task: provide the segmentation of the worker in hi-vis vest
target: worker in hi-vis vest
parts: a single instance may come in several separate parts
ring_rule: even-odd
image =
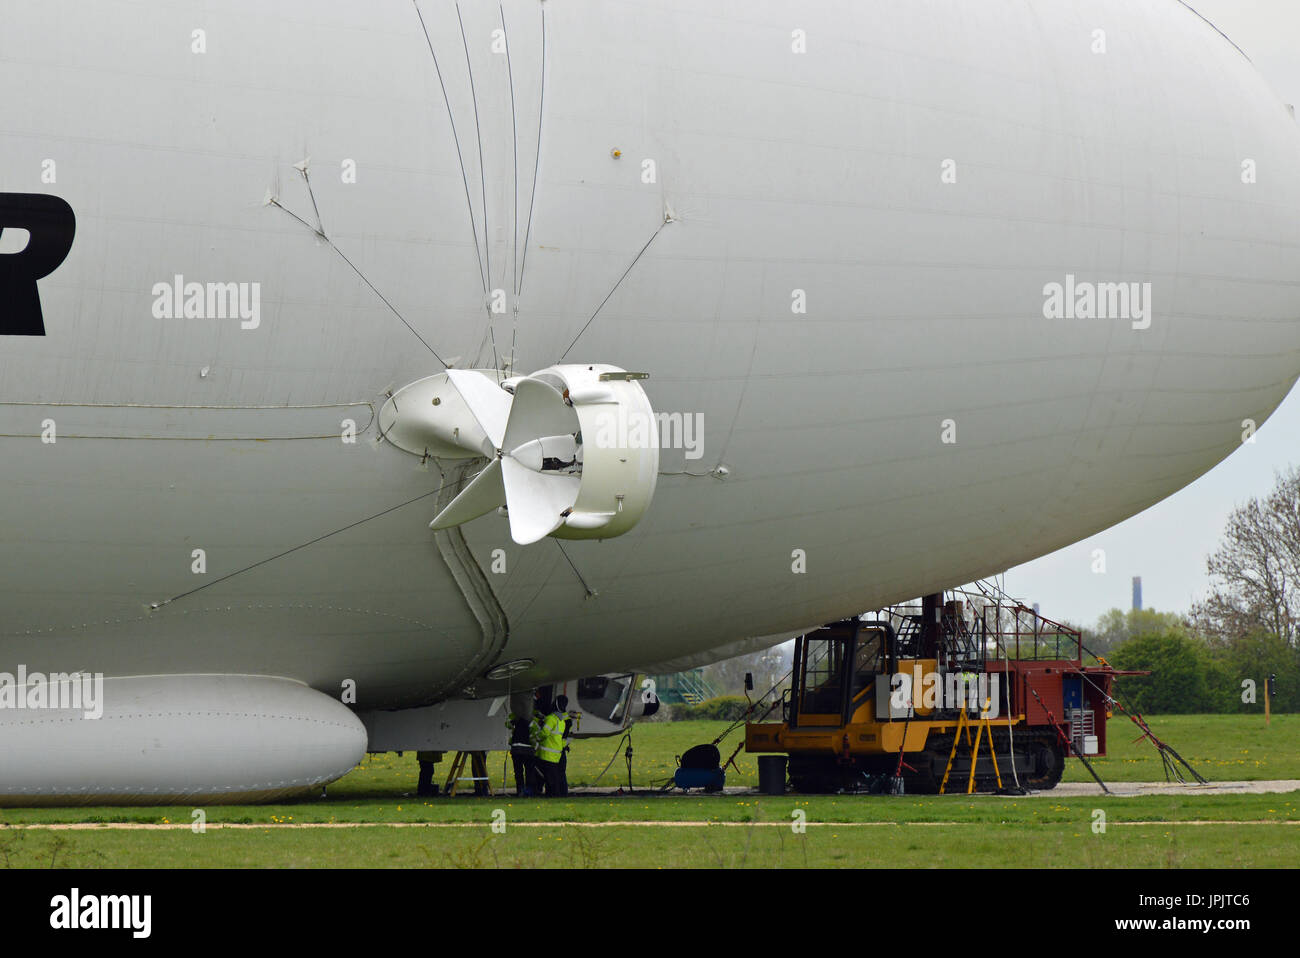
[[[541,725],[539,741],[536,752],[536,761],[544,779],[547,797],[561,797],[563,793],[562,773],[559,764],[564,749],[563,732],[565,716],[557,701],[553,703],[551,712],[546,716]]]
[[[567,797],[568,793],[567,770],[567,756],[570,750],[571,738],[575,723],[574,716],[568,713],[568,701],[567,696],[561,695],[556,698],[556,706],[563,714],[563,720],[562,733],[563,747],[559,765],[560,797]]]

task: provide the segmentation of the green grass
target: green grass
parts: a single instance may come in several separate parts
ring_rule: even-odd
[[[507,824],[504,834],[493,833],[486,823],[473,829],[365,827],[342,829],[286,829],[212,830],[197,836],[188,830],[144,833],[121,831],[84,832],[12,831],[0,833],[0,861],[14,867],[283,867],[640,867],[661,868],[733,866],[970,867],[1293,867],[1300,838],[1300,825],[1109,825],[1105,834],[1093,834],[1089,820],[1066,823],[1039,823],[848,826],[809,826],[801,834],[786,825],[691,828],[616,825],[594,829],[571,825],[532,827]]]
[[[1262,716],[1222,715],[1168,715],[1147,718],[1153,733],[1176,750],[1210,781],[1251,781],[1300,778],[1300,715],[1276,715],[1267,729]],[[711,741],[728,726],[724,722],[689,721],[672,723],[645,723],[634,727],[634,783],[639,786],[670,777],[676,765],[675,757],[693,745]],[[1161,781],[1165,778],[1159,752],[1147,741],[1135,741],[1142,732],[1120,713],[1108,722],[1108,756],[1092,761],[1100,776],[1107,782]],[[614,753],[616,740],[587,740],[574,749],[570,759],[570,779],[574,782],[592,782]],[[728,771],[728,785],[757,786],[756,758],[742,752],[736,757],[740,772]],[[606,785],[627,784],[626,763],[620,754],[599,784]],[[1093,780],[1077,760],[1070,760],[1063,781],[1084,782]],[[720,745],[724,760],[743,738],[743,726]],[[499,781],[500,762],[492,771]]]
[[[211,829],[194,835],[190,807],[2,809],[0,824],[137,823],[183,826],[172,830],[0,830],[0,865],[33,867],[236,866],[648,866],[1008,865],[1257,867],[1293,864],[1300,846],[1300,816],[1300,794],[1165,794],[1125,797],[863,796],[595,794],[563,800],[523,800],[507,795],[490,798],[415,799],[416,756],[374,755],[330,788],[326,800],[312,797],[270,806],[209,806],[204,810],[208,824],[283,825],[369,823],[418,827]],[[1261,719],[1239,716],[1167,716],[1152,720],[1152,727],[1213,781],[1300,778],[1295,716],[1277,716],[1266,730]],[[685,748],[717,737],[726,722],[640,724],[634,731],[634,784],[641,790],[668,777]],[[1100,774],[1110,782],[1163,780],[1160,760],[1149,743],[1133,743],[1128,721],[1111,725],[1111,757],[1096,762]],[[577,786],[594,781],[616,750],[617,739],[578,741],[570,757],[570,780]],[[756,758],[740,753],[728,785],[756,785]],[[708,822],[704,828],[630,824],[585,829],[574,822]],[[600,785],[627,785],[621,750]],[[1100,809],[1108,817],[1106,834],[1093,834],[1094,813]],[[494,784],[499,785],[503,766],[499,752],[489,761]],[[1087,773],[1072,760],[1066,781],[1087,781]],[[489,829],[496,809],[505,813],[505,835]],[[797,811],[810,826],[802,835],[790,829]],[[724,759],[739,742],[739,730],[722,745]],[[464,828],[423,828],[422,824],[460,824]],[[1253,824],[1191,825],[1194,820]]]
[[[576,796],[560,801],[501,796],[484,798],[420,799],[335,795],[325,801],[307,800],[280,806],[209,806],[204,811],[209,824],[262,825],[296,825],[358,823],[393,824],[439,823],[488,825],[494,809],[503,809],[509,821],[551,823],[588,822],[713,822],[790,821],[793,810],[802,809],[809,822],[1000,824],[1065,824],[1089,820],[1093,810],[1102,807],[1113,822],[1176,822],[1192,820],[1285,822],[1300,820],[1300,793],[1249,795],[1149,795],[1126,798],[1095,796],[1077,798],[969,796],[859,796],[666,795],[651,793]],[[80,810],[74,808],[3,810],[2,824],[125,823],[190,827],[192,820],[190,807]]]
[[[1300,715],[1275,715],[1267,728],[1262,715],[1179,715],[1153,716],[1146,719],[1153,733],[1176,751],[1210,781],[1248,781],[1300,779]],[[1102,779],[1109,782],[1158,781],[1165,779],[1159,754],[1149,741],[1134,741],[1142,734],[1136,725],[1119,713],[1108,724],[1108,756],[1092,762]],[[1092,781],[1089,775],[1077,760],[1070,760],[1063,782]]]

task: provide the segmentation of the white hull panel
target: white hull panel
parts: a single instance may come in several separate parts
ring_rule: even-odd
[[[539,3],[507,1],[515,112],[505,62],[489,48],[499,6],[463,4],[477,99],[473,100],[453,4],[422,3],[463,151],[458,158],[439,79],[410,2],[211,4],[199,25],[169,4],[89,2],[42,5],[0,0],[0,171],[5,189],[62,196],[78,214],[70,258],[40,285],[46,336],[0,338],[0,660],[4,667],[131,674],[227,671],[291,676],[333,696],[351,678],[364,709],[430,704],[470,685],[480,695],[506,690],[477,679],[496,660],[534,659],[512,687],[697,657],[728,643],[789,632],[1011,567],[1118,523],[1190,483],[1238,447],[1244,419],[1263,423],[1300,374],[1300,133],[1249,63],[1208,25],[1173,0],[775,2],[547,4],[545,68]],[[519,372],[567,359],[645,371],[652,408],[703,417],[702,457],[665,448],[653,505],[636,528],[616,541],[564,543],[577,575],[552,541],[515,546],[504,518],[489,515],[462,527],[474,576],[428,528],[437,501],[441,470],[380,440],[372,415],[391,392],[443,368],[338,254],[342,252],[442,357],[490,367],[513,339]],[[1153,321],[1044,319],[1043,286],[1067,279],[1152,283]],[[153,287],[180,274],[192,281],[260,283],[261,321],[156,318]],[[486,314],[483,287],[508,290],[506,313]],[[1091,52],[1095,24],[1108,28],[1108,53]],[[585,332],[580,331],[635,258],[636,264]],[[314,234],[313,198],[336,251]],[[57,445],[40,442],[44,419],[60,423]],[[357,444],[339,441],[341,420],[357,421]],[[791,52],[792,30],[807,31],[809,54]],[[313,195],[293,167],[310,154]],[[207,53],[191,53],[191,30],[206,29]],[[206,550],[207,573],[191,572],[193,549]],[[56,183],[40,182],[47,158],[59,161]],[[1245,159],[1258,165],[1258,183],[1242,184]],[[807,573],[792,574],[793,550],[806,552]],[[642,183],[643,159],[656,160],[656,182]],[[263,201],[268,192],[310,225]]]

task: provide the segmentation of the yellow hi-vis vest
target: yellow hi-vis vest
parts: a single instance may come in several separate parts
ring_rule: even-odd
[[[564,715],[553,713],[546,717],[541,726],[540,735],[536,755],[539,760],[551,763],[558,763],[562,755],[564,744],[563,736]]]

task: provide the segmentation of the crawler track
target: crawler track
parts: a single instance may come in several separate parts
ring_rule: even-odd
[[[892,776],[897,766],[897,757],[860,758],[849,761],[827,756],[791,755],[789,768],[791,783],[796,791],[813,794],[868,788],[885,777]],[[1014,735],[1016,768],[1021,786],[1040,791],[1052,789],[1059,783],[1065,768],[1065,756],[1055,730],[1021,730]],[[952,749],[953,735],[931,736],[924,751],[905,754],[902,777],[906,794],[938,794]],[[970,772],[970,749],[963,740],[954,758],[946,792],[965,793]],[[1004,787],[1015,783],[1010,764],[1011,740],[1006,729],[994,729],[993,740]],[[982,745],[976,769],[975,791],[992,792],[998,788],[997,778],[987,750],[987,738]]]

